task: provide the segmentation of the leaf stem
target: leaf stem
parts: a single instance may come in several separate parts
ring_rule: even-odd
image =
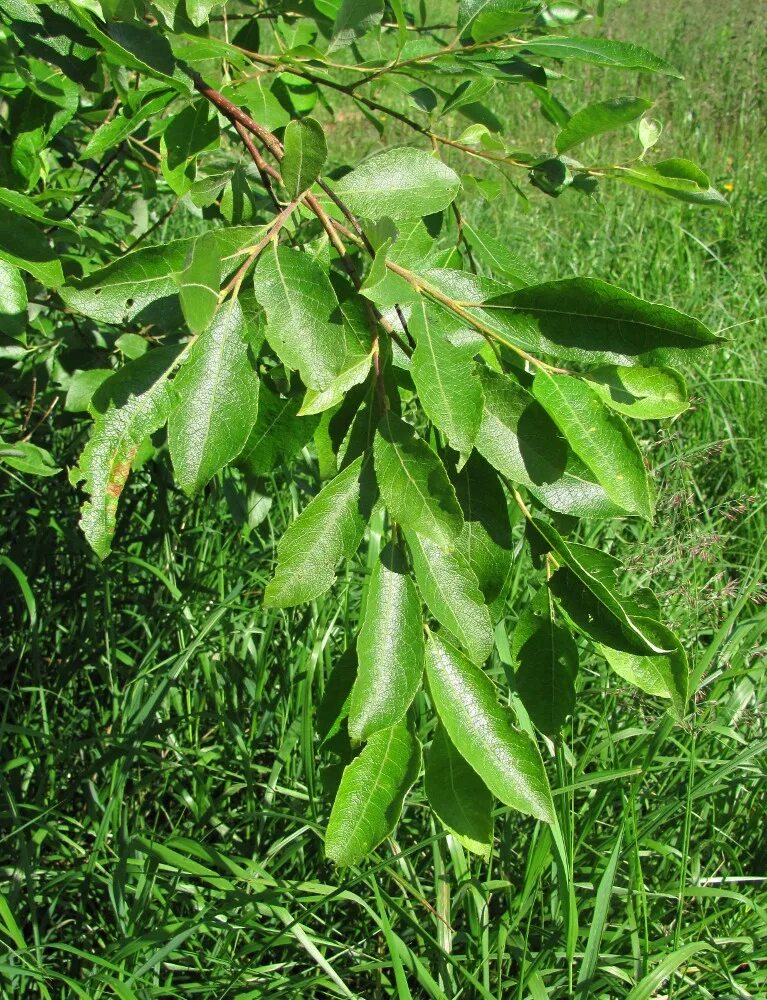
[[[247,272],[260,254],[277,236],[295,210],[303,200],[304,193],[297,198],[293,200],[280,211],[263,237],[252,249],[248,257],[219,295],[218,304],[222,303],[231,291],[233,299],[238,297],[241,285]]]

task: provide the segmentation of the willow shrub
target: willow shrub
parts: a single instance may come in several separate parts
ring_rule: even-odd
[[[331,589],[340,565],[353,559],[373,519],[383,544],[366,585],[361,622],[331,680],[319,719],[321,740],[343,767],[326,834],[327,855],[340,864],[355,864],[391,833],[423,762],[411,708],[422,688],[438,721],[424,767],[425,794],[439,819],[473,852],[489,854],[494,800],[555,824],[551,791],[534,730],[553,742],[573,709],[580,643],[587,641],[621,677],[685,713],[688,659],[650,590],[630,590],[618,559],[576,541],[580,519],[653,518],[656,490],[629,421],[677,417],[689,404],[678,366],[718,339],[695,318],[590,276],[541,281],[518,243],[516,252],[472,221],[481,199],[525,197],[525,183],[551,195],[594,197],[618,183],[703,206],[723,204],[701,169],[682,157],[651,162],[659,131],[648,100],[616,85],[616,97],[570,111],[556,95],[558,78],[582,67],[675,76],[675,69],[646,49],[582,31],[588,13],[571,3],[542,4],[539,0],[459,0],[448,23],[431,25],[426,3],[374,0],[294,0],[269,4],[112,0],[1,0],[3,144],[0,154],[0,317],[7,406],[35,387],[65,395],[68,414],[89,413],[88,439],[70,480],[85,493],[81,529],[100,559],[110,554],[124,485],[136,463],[166,459],[181,490],[197,494],[229,465],[249,484],[315,443],[327,482],[282,536],[264,604],[278,609],[311,601]],[[522,726],[483,668],[493,653],[515,550],[511,527],[520,521],[541,580],[536,594],[521,615],[509,645]],[[492,106],[509,89],[540,125],[536,150],[515,146]],[[12,475],[57,474],[51,456],[26,437],[0,447],[0,459]],[[350,142],[333,144],[331,124],[339,112],[380,138],[380,151],[359,161]],[[631,128],[627,161],[588,163],[595,136]],[[191,235],[155,245],[151,239],[173,214]]]

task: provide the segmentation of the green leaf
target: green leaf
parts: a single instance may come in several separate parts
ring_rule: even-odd
[[[460,0],[458,8],[458,25],[465,33],[468,28],[472,28],[471,34],[475,41],[480,42],[496,35],[505,33],[519,24],[519,13],[525,6],[524,0]]]
[[[460,178],[452,169],[425,151],[408,147],[401,147],[381,153],[367,160],[342,178],[336,185],[336,191],[352,212],[375,220],[386,216],[396,221],[420,218],[443,210],[454,200],[460,188]]]
[[[50,240],[31,222],[16,212],[0,204],[0,260],[27,272],[47,287],[56,288],[64,283],[64,278],[61,262]]]
[[[447,553],[427,538],[418,536],[415,532],[406,531],[405,535],[411,552],[414,570],[421,595],[429,610],[439,623],[445,627],[465,649],[472,661],[480,665],[486,661],[492,652],[494,641],[492,621],[476,576],[459,548]]]
[[[620,365],[663,364],[684,357],[684,352],[721,341],[703,323],[669,306],[647,302],[616,286],[595,278],[575,277],[530,286],[487,300],[482,311],[518,345],[536,354],[550,354],[563,361],[594,365],[615,363]]]
[[[389,729],[381,731],[372,736],[359,755],[345,768],[329,819],[325,841],[326,856],[340,866],[356,865],[392,833],[399,819],[405,797],[421,770],[421,747],[411,727],[404,720]]]
[[[349,734],[353,741],[367,740],[375,733],[388,728],[403,719],[420,686],[423,670],[424,643],[420,601],[401,552],[389,544],[381,553],[371,575],[362,622],[357,642],[358,672],[352,693],[349,720]]]
[[[626,1000],[651,1000],[660,991],[676,970],[688,964],[693,956],[703,951],[717,952],[713,944],[703,941],[688,943],[670,953],[665,949],[665,957],[646,975],[636,984],[626,996]]]
[[[256,297],[265,310],[268,320],[266,334],[269,344],[287,367],[299,370],[303,384],[311,389],[324,390],[333,386],[335,401],[350,387],[363,379],[367,371],[365,359],[372,353],[369,335],[365,343],[356,325],[352,326],[340,308],[330,280],[320,265],[305,252],[273,245],[259,257],[254,280]],[[350,372],[354,381],[344,380],[344,374]],[[343,390],[333,384],[342,379]]]
[[[169,419],[168,439],[176,480],[187,494],[198,492],[226,465],[236,458],[244,447],[255,424],[258,409],[259,381],[251,359],[248,333],[242,308],[237,300],[231,300],[222,307],[212,325],[193,345],[173,384],[179,400]]]
[[[556,138],[556,150],[562,153],[591,138],[624,126],[638,119],[652,106],[652,102],[636,97],[624,97],[594,103],[578,111],[572,116]]]
[[[689,203],[717,207],[727,207],[728,203],[724,197],[711,186],[708,176],[695,164],[688,160],[680,158],[671,158],[652,165],[639,164],[627,167],[616,167],[614,176],[635,186],[659,195]]]
[[[681,78],[681,74],[667,62],[648,50],[635,44],[599,37],[586,37],[550,36],[537,38],[525,41],[524,50],[535,55],[565,60],[572,59],[606,67],[662,73]]]
[[[215,203],[226,186],[231,183],[234,176],[234,171],[227,171],[222,173],[203,176],[196,179],[189,190],[189,197],[192,204],[198,207],[207,207]]]
[[[158,115],[177,95],[175,91],[168,89],[158,94],[154,93],[148,97],[142,105],[131,114],[125,109],[98,127],[91,136],[82,154],[83,158],[100,157],[109,150],[121,144],[140,127],[142,123]]]
[[[141,248],[88,275],[76,284],[65,286],[60,293],[66,304],[78,312],[100,322],[124,326],[136,320],[176,329],[181,321],[178,294],[177,275],[185,268],[187,257],[198,237],[190,237],[155,246]],[[245,249],[264,233],[260,227],[231,227],[214,231],[219,257],[224,261],[224,273],[229,273],[247,254]]]
[[[322,171],[327,159],[328,150],[323,127],[313,118],[309,117],[291,121],[285,130],[284,143],[284,156],[281,166],[283,181],[290,196],[295,199],[315,182]]]
[[[133,70],[164,81],[175,89],[184,93],[189,93],[189,85],[184,77],[174,78],[175,63],[170,44],[158,28],[151,28],[135,18],[125,21],[113,21],[103,30],[95,24],[89,13],[76,0],[68,0],[67,6],[70,15],[90,37],[98,43],[111,63],[129,70]]]
[[[600,550],[564,540],[554,527],[541,519],[533,518],[532,525],[548,549],[554,553],[561,567],[548,582],[572,622],[589,636],[612,647],[642,654],[663,654],[675,650],[676,642],[667,629],[646,618],[646,611],[633,600],[618,593],[616,574],[622,572],[621,564]]]
[[[347,299],[340,307],[339,316],[344,325],[337,336],[346,353],[338,362],[338,368],[331,382],[323,389],[307,389],[299,414],[306,415],[322,413],[343,400],[351,389],[365,381],[372,364],[372,346],[367,315],[361,299]]]
[[[448,737],[444,726],[440,724],[435,731],[431,746],[425,757],[424,787],[429,804],[440,820],[465,848],[487,860],[491,852],[493,833],[493,797],[484,783],[459,753]]]
[[[33,199],[18,191],[0,186],[0,205],[27,220],[39,223],[43,226],[53,226],[64,231],[77,232],[77,227],[70,219],[56,218],[48,214],[41,209]]]
[[[259,392],[257,421],[236,463],[255,476],[269,474],[279,466],[292,460],[311,439],[318,422],[318,417],[297,417],[301,400],[295,397],[283,398],[276,395],[262,383]]]
[[[209,325],[216,311],[221,280],[221,259],[215,232],[208,232],[195,239],[184,269],[178,277],[178,284],[182,311],[189,329],[194,333],[202,333]]]
[[[600,644],[595,646],[604,656],[611,668],[621,677],[641,690],[651,695],[671,700],[675,711],[680,717],[684,714],[688,693],[689,667],[686,654],[682,646],[677,642],[676,649],[664,655],[640,655]]]
[[[115,528],[118,502],[130,472],[133,460],[143,440],[165,423],[176,400],[167,377],[178,352],[176,348],[158,348],[125,365],[104,382],[93,395],[91,409],[95,418],[89,440],[80,458],[79,465],[70,476],[73,485],[84,480],[84,488],[91,498],[82,507],[80,525],[90,545],[102,560],[109,553]]]
[[[585,465],[574,455],[551,418],[542,407],[515,379],[489,371],[482,371],[485,402],[482,422],[475,447],[493,467],[513,482],[524,486],[545,506],[554,511],[579,517],[610,518],[625,513],[622,508],[613,502]]]
[[[28,304],[26,287],[19,268],[0,258],[0,331],[9,336],[17,337],[23,334],[26,328],[28,320],[27,308]]]
[[[390,411],[382,417],[377,429],[374,445],[375,472],[382,497],[394,521],[430,539],[446,551],[453,546],[463,527],[463,517],[454,491],[441,460],[415,432],[411,426]]]
[[[484,77],[472,78],[461,83],[444,103],[441,114],[444,115],[481,100],[494,88],[495,82],[492,78]]]
[[[426,668],[431,696],[440,719],[457,750],[497,798],[507,805],[549,823],[554,821],[554,808],[546,772],[539,751],[531,738],[513,725],[510,707],[499,705],[493,684],[484,672],[454,647],[437,635],[431,634],[427,643]]]
[[[374,502],[373,489],[369,479],[366,456],[360,456],[322,489],[284,533],[277,547],[278,560],[274,576],[265,589],[264,604],[268,607],[286,607],[310,601],[330,588],[335,581],[336,567],[340,560],[351,558],[358,548]]]
[[[90,369],[78,372],[73,375],[68,388],[64,406],[66,412],[88,412],[94,394],[101,384],[114,374],[113,369]]]
[[[455,547],[464,557],[476,577],[486,602],[490,607],[502,597],[513,561],[513,543],[507,501],[497,474],[485,459],[475,451],[461,470],[451,476],[464,517],[464,526]]]
[[[483,398],[482,385],[476,372],[473,357],[476,348],[465,349],[453,346],[447,338],[444,324],[439,323],[440,315],[429,309],[422,297],[414,306],[408,325],[416,341],[416,348],[412,357],[411,373],[423,410],[435,426],[443,432],[449,444],[463,456],[467,456],[472,449],[482,418]]]
[[[382,19],[384,11],[384,5],[383,0],[342,0],[340,7],[336,16],[328,53],[347,47],[368,32],[379,25]]]
[[[575,706],[575,680],[578,669],[578,649],[570,633],[554,622],[552,593],[544,586],[520,617],[513,635],[511,650],[515,668],[515,680],[517,691],[533,722],[540,731],[552,738],[556,737],[569,715],[573,713]]]
[[[605,407],[597,393],[584,381],[567,375],[552,374],[538,369],[533,381],[533,393],[557,425],[575,453],[591,471],[611,499],[625,511],[638,514],[648,520],[653,520],[655,491],[647,472],[641,452],[626,424],[620,416]]]
[[[486,232],[474,228],[464,220],[463,227],[463,233],[468,240],[472,249],[483,262],[489,266],[494,273],[501,276],[515,288],[522,287],[536,283],[538,279],[534,270],[531,265],[509,249],[500,241]]]
[[[685,378],[678,372],[669,368],[650,368],[615,366],[606,366],[587,373],[590,386],[610,408],[628,416],[640,419],[660,419],[676,416],[688,409],[689,403]]]
[[[240,106],[244,106],[258,123],[271,131],[287,126],[291,119],[288,111],[283,107],[263,80],[258,77],[246,81],[235,87],[225,89],[223,94]]]
[[[196,157],[202,152],[216,148],[220,142],[220,129],[217,117],[210,114],[210,104],[205,100],[199,100],[188,106],[174,116],[162,135],[161,152],[164,154],[160,164],[164,177],[175,194],[182,197],[191,188],[196,172]]]
[[[54,476],[61,471],[48,451],[30,442],[23,441],[15,443],[4,442],[0,437],[0,467],[4,464],[13,469],[25,474],[46,477]]]
[[[185,0],[185,8],[190,21],[196,27],[200,27],[208,22],[211,12],[217,7],[222,6],[225,0]]]
[[[115,341],[114,346],[123,354],[125,358],[132,360],[141,356],[148,350],[149,346],[148,340],[139,334],[129,333],[122,333]]]

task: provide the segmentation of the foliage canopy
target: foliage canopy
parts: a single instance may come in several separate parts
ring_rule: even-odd
[[[135,464],[168,456],[178,487],[193,495],[226,470],[247,486],[313,441],[326,482],[281,538],[265,604],[283,609],[325,594],[371,526],[384,540],[366,587],[359,633],[323,708],[321,737],[343,767],[325,841],[329,858],[354,865],[392,832],[423,757],[411,718],[423,684],[439,724],[425,764],[425,790],[438,818],[473,852],[489,853],[494,799],[553,824],[556,813],[534,729],[554,741],[573,706],[580,640],[592,644],[619,675],[684,712],[688,686],[686,653],[648,590],[630,592],[619,560],[577,541],[579,518],[654,518],[655,492],[644,456],[626,420],[677,417],[689,404],[679,364],[718,340],[700,321],[591,276],[541,282],[523,255],[472,222],[472,203],[503,193],[525,199],[525,182],[551,196],[594,197],[612,181],[704,207],[724,204],[701,169],[685,159],[647,160],[657,135],[646,98],[626,92],[571,112],[556,95],[557,77],[585,63],[603,69],[675,75],[674,68],[644,48],[580,31],[585,12],[574,4],[519,0],[459,0],[450,24],[432,25],[423,2],[322,0],[270,4],[113,0],[0,0],[5,145],[0,152],[0,328],[8,394],[19,393],[27,375],[66,394],[66,411],[90,416],[87,441],[70,479],[86,493],[80,526],[96,555],[107,558],[119,526],[121,494]],[[541,584],[511,639],[516,716],[483,667],[493,652],[511,570],[520,540],[532,548]],[[493,91],[510,87],[542,117],[539,149],[516,148],[493,109]],[[29,440],[1,446],[0,461],[15,475],[55,475],[53,459]],[[636,130],[636,151],[623,163],[588,162],[594,139],[627,126]],[[377,133],[381,149],[348,163],[334,137],[346,118]],[[182,237],[155,244],[160,228],[183,216]]]

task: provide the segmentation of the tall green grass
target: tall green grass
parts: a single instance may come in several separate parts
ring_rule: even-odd
[[[423,801],[410,801],[395,837],[361,868],[338,872],[323,860],[322,835],[333,763],[317,750],[313,719],[328,678],[356,622],[366,553],[326,600],[289,612],[263,611],[261,597],[279,534],[316,484],[312,457],[293,475],[266,484],[273,505],[262,523],[248,527],[241,484],[232,477],[193,504],[173,492],[160,466],[145,466],[127,491],[116,554],[98,567],[78,534],[73,495],[63,482],[2,483],[4,552],[23,573],[20,582],[4,565],[0,793],[0,993],[10,998],[300,998],[517,998],[764,997],[767,993],[767,732],[763,712],[767,615],[765,607],[764,285],[767,188],[758,166],[765,156],[764,12],[752,5],[645,2],[621,7],[609,29],[653,47],[686,71],[686,82],[668,85],[657,112],[666,125],[663,150],[684,149],[709,168],[718,185],[732,184],[732,213],[699,213],[616,188],[599,203],[575,197],[489,204],[479,221],[536,255],[541,274],[593,273],[698,315],[731,337],[726,348],[690,374],[696,408],[669,427],[646,426],[643,440],[658,472],[662,503],[655,527],[613,529],[600,543],[620,538],[637,579],[654,585],[692,652],[698,696],[685,725],[673,724],[659,701],[640,695],[588,659],[579,678],[579,708],[562,744],[547,754],[558,807],[558,834],[504,809],[498,811],[495,849],[489,865],[471,857],[434,825]],[[528,565],[518,560],[506,627],[527,593]],[[71,464],[83,442],[75,431],[57,442],[59,462]],[[503,655],[490,668],[504,686]],[[601,74],[592,73],[592,97],[601,94]]]

